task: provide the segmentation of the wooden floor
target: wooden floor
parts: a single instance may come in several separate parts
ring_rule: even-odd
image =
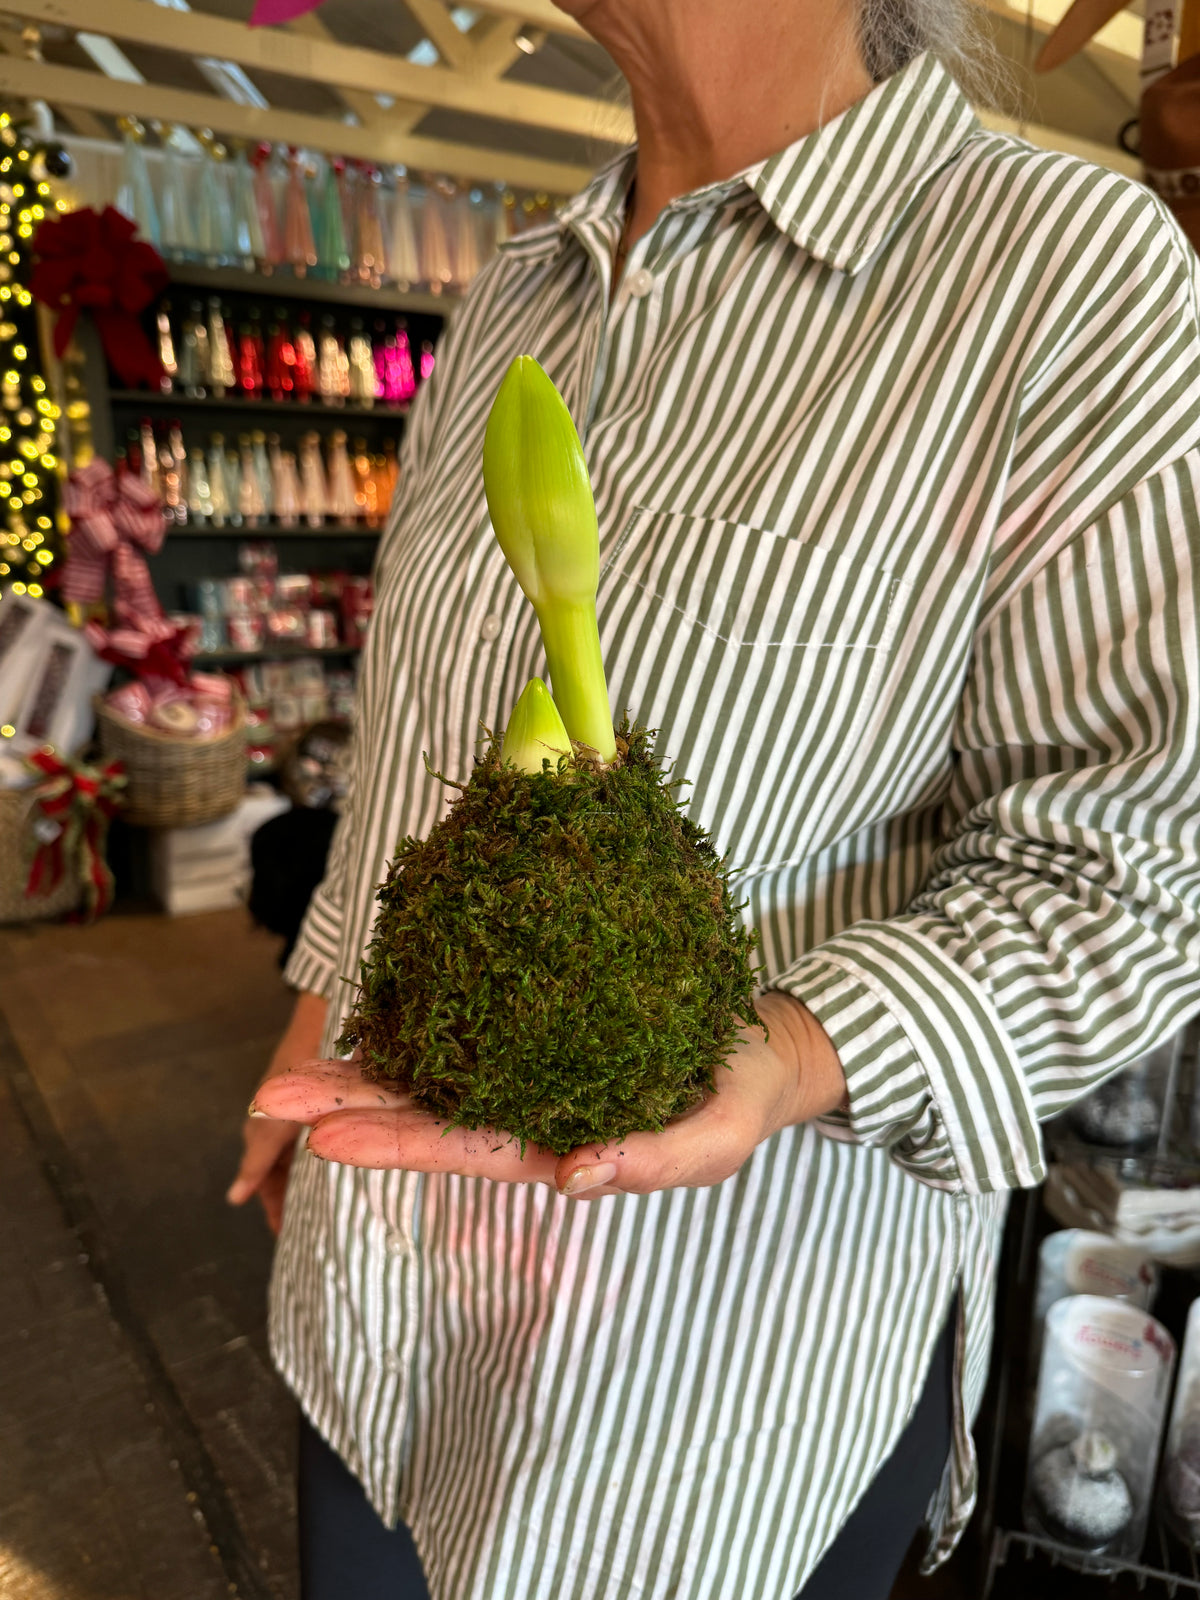
[[[270,1368],[263,1334],[270,1237],[254,1210],[232,1211],[221,1200],[235,1165],[239,1119],[291,1004],[276,965],[277,940],[251,931],[241,911],[181,919],[113,916],[94,928],[55,926],[0,930],[0,1298],[0,1597],[12,1600],[211,1600],[235,1592],[249,1600],[294,1597],[293,1404]]]
[[[291,1005],[276,965],[277,940],[251,930],[242,912],[172,919],[119,914],[90,929],[63,925],[0,930],[0,1600],[217,1600],[234,1592],[245,1600],[295,1600],[293,1461],[295,1407],[270,1367],[263,1328],[271,1241],[256,1209],[230,1210],[222,1198],[236,1164],[239,1119]],[[930,1581],[906,1570],[892,1600],[980,1600],[958,1560]],[[996,1596],[1051,1593],[1025,1576]]]

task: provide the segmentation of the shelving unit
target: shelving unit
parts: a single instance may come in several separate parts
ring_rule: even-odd
[[[347,432],[351,449],[359,439],[372,454],[402,440],[408,406],[307,403],[228,393],[200,395],[124,388],[113,382],[95,336],[91,337],[86,370],[95,448],[111,460],[145,417],[161,423],[178,419],[186,446],[206,446],[212,434],[220,433],[229,447],[256,431],[277,435],[283,448],[295,450],[302,435],[315,428],[325,438],[339,426]],[[265,333],[278,311],[293,324],[307,310],[315,334],[325,316],[332,316],[339,331],[346,334],[356,318],[371,335],[377,318],[388,331],[403,316],[416,358],[424,341],[435,345],[454,300],[448,296],[278,274],[265,275],[188,263],[173,265],[165,298],[177,327],[193,303],[219,297],[236,328],[255,310]],[[284,527],[271,521],[257,528],[209,525],[174,527],[149,566],[157,592],[167,610],[188,610],[190,588],[198,579],[236,576],[240,541],[269,539],[277,545],[281,571],[339,571],[361,576],[371,570],[381,529],[353,523]],[[222,667],[309,653],[349,659],[355,652],[348,647],[322,652],[268,645],[255,652],[230,651],[199,658],[198,665]],[[146,315],[146,331],[153,339],[156,307]]]
[[[1200,1596],[1199,1555],[1171,1534],[1154,1506],[1145,1548],[1139,1561],[1090,1554],[1025,1530],[1020,1512],[1029,1440],[1027,1400],[1037,1382],[1029,1357],[1038,1250],[1043,1237],[1058,1226],[1045,1211],[1039,1191],[1021,1191],[1013,1196],[998,1276],[992,1370],[983,1409],[980,1494],[973,1539],[981,1563],[975,1577],[980,1600],[1022,1600],[1030,1594],[1054,1594],[1056,1600],[1173,1600],[1177,1596]],[[1195,1273],[1163,1267],[1153,1314],[1181,1345],[1188,1307],[1200,1288]],[[1052,1126],[1047,1135],[1052,1154],[1060,1153],[1059,1132]],[[1086,1146],[1098,1160],[1113,1153]],[[1076,1142],[1072,1148],[1077,1155],[1085,1148]]]
[[[192,410],[208,410],[231,414],[239,418],[260,415],[291,419],[298,413],[300,418],[393,420],[399,428],[408,412],[409,406],[389,406],[339,405],[316,402],[301,403],[235,395],[191,396],[183,393],[119,389],[110,391],[110,402],[114,407],[150,411],[175,413]]]

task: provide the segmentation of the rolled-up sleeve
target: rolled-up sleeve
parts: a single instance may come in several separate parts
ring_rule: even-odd
[[[980,628],[954,731],[955,777],[945,805],[943,838],[921,892],[899,917],[857,922],[804,955],[772,983],[809,1006],[831,1037],[846,1071],[849,1110],[821,1120],[832,1136],[882,1146],[917,1179],[972,1194],[1037,1183],[1045,1173],[1039,1125],[1169,1034],[1200,1007],[1200,561],[1200,449],[1194,448],[1126,494],[1029,577]]]

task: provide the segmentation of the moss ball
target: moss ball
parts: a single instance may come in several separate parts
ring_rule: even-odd
[[[739,1018],[755,1026],[753,934],[741,924],[723,863],[705,833],[684,815],[645,730],[621,728],[617,763],[603,768],[579,755],[533,776],[502,763],[494,741],[445,816],[424,839],[404,839],[379,894],[380,906],[353,1013],[338,1047],[360,1047],[365,1075],[406,1088],[421,1107],[467,1129],[492,1128],[560,1155],[585,1144],[615,1143],[633,1131],[655,1131],[705,1098],[737,1037]]]

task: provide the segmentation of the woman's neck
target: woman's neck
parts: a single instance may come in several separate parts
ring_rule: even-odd
[[[677,196],[728,177],[782,149],[832,119],[871,91],[873,84],[857,48],[853,14],[836,0],[557,0],[611,54],[630,84],[638,138],[637,180],[625,243],[629,249],[651,226],[665,205]]]

